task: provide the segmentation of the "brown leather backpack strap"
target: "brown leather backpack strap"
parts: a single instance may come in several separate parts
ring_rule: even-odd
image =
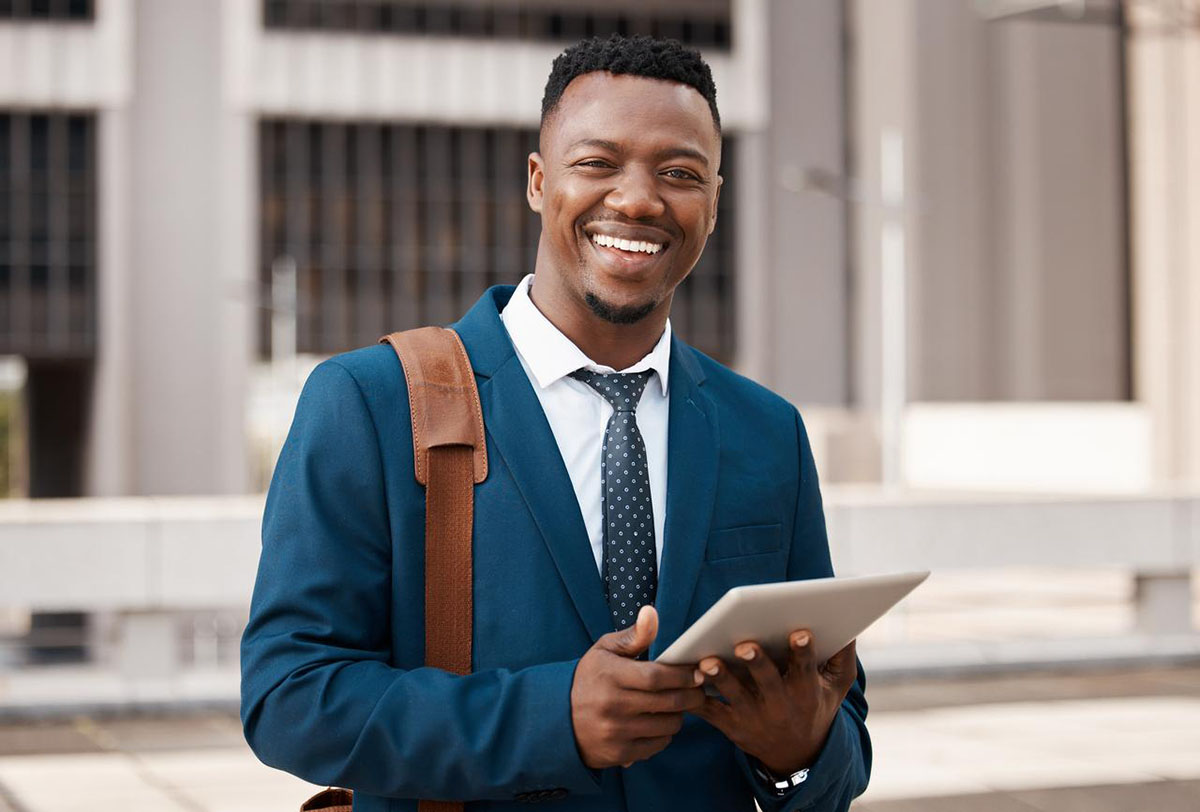
[[[353,793],[348,790],[337,788],[330,788],[313,796],[301,806],[301,812],[352,812],[352,801]]]
[[[422,485],[428,485],[428,460],[431,449],[450,446],[467,446],[473,449],[473,482],[478,484],[487,477],[487,459],[481,406],[472,368],[460,338],[453,330],[437,327],[425,327],[391,334],[379,339],[392,345],[400,359],[406,379],[411,410],[416,477]]]
[[[380,340],[390,342],[400,359],[409,389],[416,478],[426,486],[425,592],[426,664],[459,674],[470,673],[472,617],[472,565],[473,485],[486,479],[486,451],[481,407],[473,373],[463,345],[455,332],[444,328],[428,327],[391,334]]]
[[[469,674],[471,669],[473,602],[472,532],[473,526],[473,486],[487,479],[487,460],[482,410],[471,364],[458,334],[451,330],[434,326],[389,334],[379,340],[391,344],[401,362],[407,384],[411,416],[416,480],[426,488],[425,557],[425,664],[457,674]],[[302,812],[349,812],[352,792],[332,789],[316,795],[302,807]],[[421,800],[418,812],[462,812],[462,802]]]
[[[458,674],[471,673],[473,601],[472,533],[473,523],[473,485],[484,480],[488,472],[482,411],[473,372],[460,338],[450,329],[428,327],[392,334],[382,339],[393,346],[403,366],[409,393],[416,477],[426,488],[425,581],[425,664]],[[462,803],[424,800],[419,803],[419,812],[461,812]]]

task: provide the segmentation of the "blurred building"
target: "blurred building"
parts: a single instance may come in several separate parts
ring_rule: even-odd
[[[524,204],[525,155],[535,146],[540,96],[551,61],[567,41],[614,31],[672,36],[701,49],[714,67],[726,136],[720,222],[704,257],[677,299],[672,321],[684,337],[804,406],[828,480],[935,476],[941,454],[959,472],[960,435],[988,436],[990,409],[1021,405],[1035,443],[1046,431],[1099,455],[1119,483],[1141,485],[1200,474],[1200,161],[1188,152],[1200,139],[1200,6],[1182,0],[606,0],[7,0],[0,8],[0,234],[0,352],[24,363],[22,453],[30,496],[237,493],[262,487],[251,420],[265,369],[370,343],[385,331],[454,320],[490,283],[514,282],[531,269],[538,224]]]

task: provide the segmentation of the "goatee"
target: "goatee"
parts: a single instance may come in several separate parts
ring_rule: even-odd
[[[585,302],[589,308],[597,317],[614,324],[633,324],[648,316],[654,309],[657,303],[652,301],[641,304],[621,307],[609,304],[598,298],[594,293],[585,292]]]

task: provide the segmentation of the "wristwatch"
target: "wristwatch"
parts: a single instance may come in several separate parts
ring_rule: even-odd
[[[809,769],[805,768],[790,774],[782,776],[774,773],[754,759],[754,771],[765,787],[776,797],[781,797],[785,796],[798,786],[807,780],[809,773]]]

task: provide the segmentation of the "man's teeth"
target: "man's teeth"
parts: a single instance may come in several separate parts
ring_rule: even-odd
[[[661,250],[662,244],[643,241],[634,241],[612,237],[600,234],[596,234],[591,236],[595,243],[602,246],[616,248],[626,251],[656,254]]]

